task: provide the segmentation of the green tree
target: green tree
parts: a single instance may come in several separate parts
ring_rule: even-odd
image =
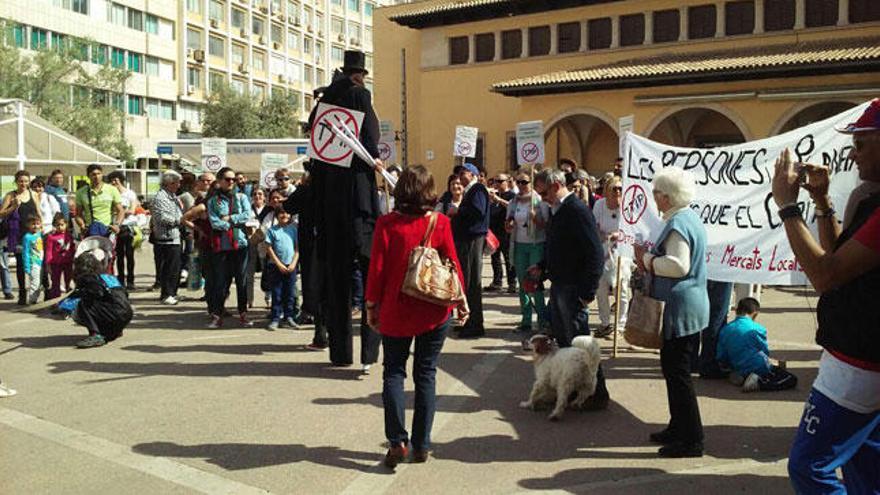
[[[259,109],[258,114],[260,122],[259,137],[268,138],[294,138],[301,137],[301,131],[297,115],[297,107],[291,98],[284,92],[276,90],[272,92],[271,96],[265,100]]]
[[[241,94],[225,85],[214,90],[205,106],[203,122],[203,136],[208,137],[218,137],[234,139],[261,138],[289,138],[301,136],[297,116],[297,107],[283,91],[273,91],[272,95],[261,102],[251,95]]]
[[[109,104],[112,99],[117,99],[124,93],[126,82],[130,75],[126,70],[103,66],[96,70],[85,67],[85,48],[90,44],[88,40],[76,39],[59,48],[44,49],[29,55],[9,42],[13,24],[0,18],[0,32],[7,43],[0,42],[0,96],[7,98],[18,98],[28,101],[40,116],[89,145],[105,153],[128,163],[133,162],[133,149],[124,137],[125,108]]]

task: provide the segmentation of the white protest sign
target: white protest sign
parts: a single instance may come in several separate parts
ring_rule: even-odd
[[[288,163],[288,154],[268,153],[261,153],[260,182],[261,187],[270,190],[275,189],[277,185],[275,177],[276,171],[286,167]]]
[[[455,137],[453,151],[453,156],[458,157],[474,158],[476,155],[476,151],[478,132],[478,128],[465,126],[457,126],[455,132]]]
[[[656,171],[672,166],[689,171],[696,183],[696,193],[691,205],[705,225],[708,242],[706,256],[709,279],[721,281],[783,285],[799,285],[807,283],[802,267],[796,261],[777,213],[778,207],[772,197],[771,188],[775,160],[785,148],[791,148],[793,161],[827,165],[831,172],[830,195],[834,204],[842,211],[851,191],[859,184],[858,171],[849,156],[852,145],[852,137],[834,130],[857,119],[870,103],[866,103],[825,120],[773,137],[741,144],[707,149],[682,148],[664,145],[631,133],[626,137],[623,174],[622,227],[627,243],[642,240],[654,243],[664,227],[652,195],[652,180]],[[806,191],[802,190],[798,202],[806,221],[815,235],[816,229],[815,208]]]
[[[519,166],[540,164],[544,162],[545,153],[543,123],[542,121],[530,121],[528,122],[522,122],[517,124],[516,133],[517,160]]]
[[[380,121],[380,136],[378,144],[379,157],[378,158],[387,164],[395,163],[397,161],[397,157],[395,135],[393,125],[391,121]]]
[[[628,132],[632,132],[634,127],[634,115],[627,115],[619,118],[618,126],[619,146],[619,151],[618,156],[624,156],[624,145],[626,136]]]
[[[309,157],[326,163],[343,167],[350,167],[354,152],[349,146],[332,131],[331,126],[344,126],[350,129],[354,136],[359,139],[365,113],[324,103],[320,103],[317,108],[309,142],[308,153]]]
[[[203,138],[201,144],[201,150],[202,170],[215,173],[227,165],[227,143],[226,139],[220,138]]]

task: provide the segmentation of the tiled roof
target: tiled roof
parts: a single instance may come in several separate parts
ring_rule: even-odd
[[[430,2],[428,6],[414,9],[394,16],[390,17],[391,20],[396,21],[426,15],[436,14],[482,6],[493,4],[510,3],[512,0],[462,0],[453,2]]]
[[[815,75],[831,73],[874,71],[880,69],[880,36],[827,40],[684,54],[672,54],[628,60],[576,70],[561,71],[501,82],[494,84],[493,91],[512,96],[631,87],[765,78],[789,75]]]
[[[390,20],[404,26],[418,29],[428,27],[476,22],[482,20],[551,11],[593,4],[621,1],[623,0],[458,0],[456,1],[436,1],[413,4],[404,11],[390,16]]]

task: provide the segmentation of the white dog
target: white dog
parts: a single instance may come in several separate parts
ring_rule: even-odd
[[[590,336],[576,336],[572,342],[572,347],[560,349],[554,338],[539,333],[529,340],[533,350],[536,379],[531,391],[529,399],[520,403],[520,407],[536,409],[537,404],[555,401],[555,406],[549,417],[550,421],[561,419],[571,394],[577,391],[577,395],[571,405],[581,407],[587,399],[594,394],[596,386],[596,377],[601,358],[600,345]]]

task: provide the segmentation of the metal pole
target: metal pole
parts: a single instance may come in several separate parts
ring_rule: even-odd
[[[401,51],[401,68],[402,72],[401,85],[401,145],[402,163],[405,169],[408,165],[408,143],[407,120],[407,101],[406,94],[407,90],[406,83],[406,50],[404,47]]]
[[[617,259],[615,293],[615,312],[613,334],[613,348],[612,357],[615,358],[618,356],[618,328],[620,316],[621,296],[621,258],[618,254]]]
[[[17,121],[17,150],[18,170],[24,170],[26,158],[25,152],[24,106],[22,101],[16,101]]]

